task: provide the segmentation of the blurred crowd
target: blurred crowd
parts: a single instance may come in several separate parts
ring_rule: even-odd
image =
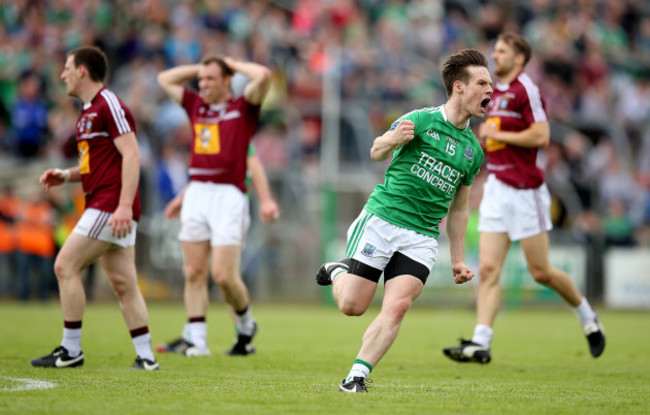
[[[372,137],[382,134],[398,115],[417,107],[437,105],[445,100],[437,66],[450,53],[466,47],[478,48],[489,55],[496,36],[504,30],[522,33],[529,39],[535,55],[526,70],[540,86],[552,121],[552,146],[543,154],[549,183],[555,199],[553,213],[556,227],[568,229],[578,240],[601,236],[611,245],[650,245],[650,17],[650,4],[643,0],[274,0],[91,0],[0,0],[0,159],[75,161],[74,129],[79,103],[67,97],[59,77],[66,51],[82,45],[97,45],[107,52],[111,66],[109,86],[127,103],[136,117],[141,155],[156,199],[147,203],[150,210],[159,210],[185,183],[190,129],[181,107],[168,100],[156,82],[157,72],[174,65],[197,62],[205,52],[221,54],[265,64],[273,70],[272,88],[263,106],[262,120],[255,139],[256,152],[271,175],[293,169],[318,169],[323,131],[322,106],[324,74],[336,73],[340,81],[339,91],[344,107],[356,109],[341,114],[341,161],[353,164],[368,157],[353,144],[360,139],[357,125],[365,124]]]

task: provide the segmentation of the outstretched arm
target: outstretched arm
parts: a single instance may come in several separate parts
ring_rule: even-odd
[[[450,254],[452,262],[452,270],[455,283],[460,284],[471,280],[475,275],[464,262],[465,236],[467,227],[468,217],[469,195],[471,186],[460,185],[451,201],[447,218],[446,227],[450,248]]]
[[[196,78],[201,65],[199,64],[193,64],[189,65],[183,65],[168,69],[163,71],[158,74],[157,79],[158,83],[163,90],[171,99],[180,104],[182,103],[184,84],[189,81]]]
[[[224,61],[234,72],[240,72],[251,80],[246,86],[243,93],[244,99],[249,103],[255,105],[260,105],[267,93],[271,82],[271,71],[266,67],[257,63],[237,61],[225,56]]]
[[[50,187],[54,186],[58,186],[68,181],[76,182],[81,181],[81,177],[79,167],[75,167],[68,169],[49,169],[44,172],[39,179],[39,182],[45,190],[49,190]]]
[[[373,145],[370,151],[370,157],[376,161],[382,161],[389,157],[396,149],[411,141],[414,137],[415,124],[409,120],[401,120],[395,129],[385,132],[382,136],[375,138]]]

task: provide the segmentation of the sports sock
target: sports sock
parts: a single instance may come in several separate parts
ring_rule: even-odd
[[[330,280],[333,282],[336,276],[337,276],[342,273],[347,272],[347,271],[345,268],[338,266],[331,271],[330,276]]]
[[[181,336],[181,338],[187,342],[190,342],[191,344],[191,335],[190,324],[188,321],[184,326]]]
[[[346,378],[345,382],[349,382],[355,377],[359,377],[366,378],[372,370],[372,365],[360,359],[355,359],[352,367],[347,377]]]
[[[491,341],[493,336],[493,330],[491,327],[484,325],[476,325],[474,331],[473,337],[472,338],[472,342],[476,343],[486,348],[490,348]]]
[[[131,330],[130,333],[136,352],[137,356],[143,359],[146,359],[152,361],[156,361],[151,347],[151,336],[147,326]]]
[[[190,333],[190,342],[196,347],[200,349],[207,349],[207,325],[205,317],[191,317],[188,324]]]
[[[580,305],[573,308],[579,319],[582,327],[586,326],[588,324],[593,323],[596,318],[596,314],[590,305],[587,299],[583,297]]]
[[[63,336],[61,344],[65,349],[67,349],[70,357],[77,357],[81,352],[81,338],[82,328],[81,330],[82,323],[81,321],[75,322],[64,321]]]
[[[255,321],[252,317],[251,307],[247,306],[244,310],[240,311],[236,311],[237,317],[236,328],[238,333],[246,335],[252,335],[254,330],[255,324],[254,326]]]

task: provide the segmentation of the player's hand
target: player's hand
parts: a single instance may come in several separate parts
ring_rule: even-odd
[[[112,217],[108,224],[112,229],[111,235],[115,237],[120,238],[126,237],[132,231],[132,207],[127,205],[119,205],[114,212]]]
[[[183,199],[182,197],[177,196],[169,202],[165,207],[164,214],[167,219],[174,219],[179,217]]]
[[[62,170],[56,169],[48,169],[43,173],[39,179],[39,182],[45,190],[49,190],[49,188],[53,186],[57,186],[62,184],[66,181]]]
[[[489,121],[480,124],[478,128],[478,134],[480,139],[485,140],[488,138],[497,140],[496,136],[499,130],[497,129],[496,125],[493,121]]]
[[[474,272],[465,264],[462,262],[453,265],[452,270],[455,284],[461,284],[471,280],[474,276]]]
[[[272,199],[268,199],[260,202],[259,213],[260,218],[263,223],[272,223],[279,219],[280,215],[280,209],[276,202]]]
[[[410,120],[401,120],[397,126],[394,131],[394,137],[398,145],[402,146],[412,140],[414,137],[415,124]]]

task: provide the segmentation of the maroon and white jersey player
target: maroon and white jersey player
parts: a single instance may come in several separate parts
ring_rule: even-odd
[[[107,88],[103,88],[95,96],[89,104],[85,104],[81,112],[76,128],[76,136],[79,159],[79,169],[86,202],[86,209],[96,209],[100,211],[112,213],[118,207],[122,185],[122,156],[113,142],[115,138],[131,132],[135,133],[135,123],[131,112],[118,96]],[[132,207],[133,221],[139,221],[141,209],[138,187]]]
[[[250,104],[242,97],[231,99],[221,104],[206,104],[195,91],[185,89],[183,93],[182,104],[190,119],[193,135],[189,173],[191,181],[209,182],[221,184],[231,184],[238,188],[242,193],[246,193],[246,187],[245,183],[247,167],[246,162],[249,145],[255,131],[259,118],[260,106]]]
[[[497,130],[518,132],[527,129],[535,122],[548,122],[544,101],[537,86],[526,73],[520,72],[516,79],[508,85],[497,84],[494,90],[487,114],[486,123],[491,123]],[[494,174],[498,180],[517,189],[530,189],[537,188],[544,183],[544,172],[535,164],[539,147],[523,147],[509,144],[489,138],[485,139],[488,155],[488,171]]]

